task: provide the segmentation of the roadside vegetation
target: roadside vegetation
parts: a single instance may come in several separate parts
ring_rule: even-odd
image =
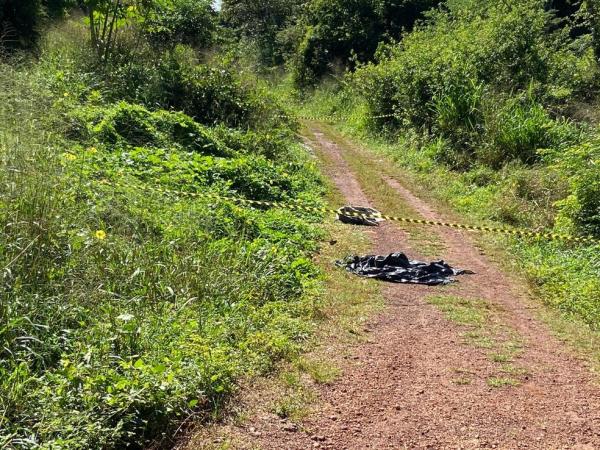
[[[226,55],[207,52],[216,44],[217,15],[207,2],[176,0],[167,2],[86,2],[85,9],[69,9],[70,18],[52,21],[43,3],[31,2],[40,18],[28,31],[17,20],[35,20],[17,1],[12,24],[2,18],[6,40],[0,71],[0,268],[0,448],[141,448],[150,444],[168,446],[184,418],[209,418],[218,413],[240,379],[268,372],[278,360],[295,355],[312,330],[312,319],[319,307],[315,294],[320,275],[311,259],[321,233],[318,216],[271,209],[260,210],[225,201],[160,193],[161,189],[284,202],[298,201],[319,206],[323,187],[312,161],[294,138],[294,127],[272,97]]]

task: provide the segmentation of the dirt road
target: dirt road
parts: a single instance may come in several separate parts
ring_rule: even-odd
[[[508,277],[477,248],[468,233],[446,229],[428,229],[446,245],[439,256],[455,266],[472,270],[476,273],[449,287],[432,288],[402,285],[383,285],[386,310],[369,322],[369,340],[355,347],[339,378],[334,383],[318,386],[318,410],[296,429],[268,416],[252,418],[239,428],[243,432],[252,429],[251,445],[263,449],[487,448],[586,449],[600,448],[600,388],[586,364],[560,342],[533,316],[531,300],[526,297],[526,290]],[[349,204],[378,207],[375,201],[367,196],[348,160],[348,156],[368,158],[372,155],[313,123],[306,136],[307,142],[329,161],[329,175]],[[376,230],[373,251],[380,255],[402,250],[416,258],[423,258],[419,248],[396,224],[385,223]],[[433,208],[392,177],[383,175],[376,183],[387,184],[417,215],[433,220],[443,219]]]

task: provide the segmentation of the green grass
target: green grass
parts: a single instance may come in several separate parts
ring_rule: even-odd
[[[297,363],[298,369],[310,375],[311,378],[318,384],[329,384],[336,380],[340,376],[341,372],[340,369],[330,362],[322,360],[313,360],[305,357],[300,359]]]
[[[456,378],[452,380],[453,383],[457,385],[459,385],[466,386],[471,384],[472,382],[469,378],[463,377],[461,378]]]
[[[462,334],[465,344],[486,351],[489,359],[498,366],[499,376],[488,379],[488,385],[496,387],[507,385],[518,385],[520,381],[528,372],[512,364],[517,360],[523,351],[523,344],[519,335],[504,324],[501,311],[492,307],[490,303],[484,300],[476,299],[469,299],[453,296],[430,296],[425,300],[440,310],[448,320],[466,329]],[[454,384],[469,384],[471,378],[463,375],[464,371],[458,369],[454,371],[462,376],[453,379]],[[511,383],[502,384],[506,378],[504,374],[512,375]]]
[[[518,385],[519,381],[509,377],[491,377],[486,380],[489,387],[496,388],[510,387]]]
[[[204,126],[185,114],[150,109],[134,103],[115,103],[101,97],[112,93],[100,74],[85,72],[65,44],[58,48],[44,48],[39,60],[11,66],[0,64],[0,265],[3,281],[0,287],[0,447],[19,447],[26,439],[38,442],[42,448],[119,448],[148,445],[156,439],[166,446],[182,421],[192,414],[218,418],[241,380],[271,372],[279,361],[295,359],[311,335],[322,310],[318,296],[321,274],[313,260],[323,235],[319,215],[291,213],[280,209],[259,210],[226,202],[164,195],[147,187],[225,194],[263,200],[298,201],[319,205],[323,189],[316,167],[285,125],[268,133]],[[103,85],[102,93],[87,89],[92,76]],[[327,378],[325,369],[316,367],[315,374]]]
[[[433,297],[428,297],[427,301],[442,311],[448,320],[452,321],[460,325],[478,328],[479,329],[488,323],[490,314],[489,311],[489,303],[483,300],[479,300],[465,299],[460,297],[448,296],[437,296]]]

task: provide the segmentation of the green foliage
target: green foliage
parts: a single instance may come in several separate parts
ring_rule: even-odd
[[[144,19],[142,26],[143,31],[154,45],[160,47],[171,47],[181,43],[198,47],[205,47],[212,43],[213,34],[216,29],[216,17],[209,0],[155,0],[153,5],[148,11]]]
[[[587,0],[585,3],[587,10],[589,14],[590,27],[592,31],[593,43],[594,48],[597,60],[600,60],[600,1],[596,0]]]
[[[535,245],[516,245],[516,255],[521,259],[521,265],[532,280],[542,296],[548,304],[568,316],[573,317],[589,325],[593,330],[598,331],[600,322],[600,311],[597,293],[600,291],[600,260],[598,259],[599,247],[595,246],[576,248],[567,248],[545,243],[539,243]]]
[[[95,145],[114,145],[142,147],[146,146],[161,147],[176,147],[181,149],[219,156],[226,156],[233,153],[212,136],[211,130],[199,124],[185,114],[166,111],[151,112],[142,106],[122,102],[112,107],[94,107],[78,109],[74,112],[71,120],[72,132],[76,136],[91,139]]]
[[[528,97],[523,98],[511,98],[504,102],[497,99],[491,101],[486,112],[485,129],[487,143],[477,155],[480,161],[497,169],[501,167],[506,161],[519,160],[527,164],[532,164],[540,160],[539,150],[551,148],[562,149],[578,141],[580,136],[575,126],[566,121],[553,120],[543,106]]]
[[[547,148],[562,148],[577,141],[578,133],[568,122],[556,120],[548,113],[544,104],[559,105],[567,98],[582,95],[595,83],[596,66],[588,51],[575,52],[562,35],[547,35],[550,17],[537,1],[521,1],[510,5],[496,4],[483,7],[484,2],[456,1],[449,4],[450,10],[445,13],[432,13],[430,23],[405,37],[401,44],[384,47],[380,53],[380,62],[360,69],[354,77],[354,84],[374,115],[394,113],[397,117],[383,121],[387,126],[403,129],[413,129],[425,136],[440,138],[450,144],[453,149],[439,155],[439,160],[457,168],[466,168],[478,160],[497,168],[506,162],[517,159],[527,163],[539,161],[537,150]]]
[[[400,45],[390,47],[381,54],[381,63],[363,68],[357,76],[357,83],[364,83],[364,92],[369,94],[373,111],[384,113],[392,111],[398,113],[402,121],[413,127],[432,127],[436,119],[434,101],[441,102],[440,97],[448,94],[464,96],[469,90],[479,90],[480,82],[497,86],[526,87],[532,79],[543,80],[547,75],[547,45],[544,38],[545,14],[542,10],[518,3],[510,7],[499,5],[489,8],[486,15],[460,20],[452,15],[437,14],[432,24],[416,31],[406,37]],[[476,93],[468,93],[465,98],[472,98]],[[465,104],[473,104],[472,100],[467,100]]]
[[[104,100],[126,100],[132,103],[141,103],[150,108],[159,108],[181,111],[194,118],[197,122],[207,125],[223,124],[235,128],[277,128],[290,122],[281,117],[283,112],[269,93],[257,88],[254,83],[247,82],[241,75],[234,72],[238,69],[229,62],[217,59],[210,64],[201,64],[194,50],[187,46],[179,45],[172,49],[156,51],[149,47],[135,48],[131,50],[123,49],[119,55],[114,57],[109,71],[102,70],[102,79],[98,81],[105,88]]]
[[[128,28],[131,23],[138,19],[139,15],[137,8],[136,0],[82,0],[87,13],[87,21],[89,28],[92,47],[96,50],[99,60],[105,64],[108,62],[111,57],[122,30]]]
[[[600,139],[597,134],[588,141],[561,151],[545,153],[545,157],[549,159],[554,168],[562,173],[566,174],[571,185],[571,195],[559,203],[561,211],[557,222],[568,231],[577,231],[591,235],[600,236]]]
[[[344,67],[354,68],[357,63],[371,61],[380,42],[387,38],[398,38],[403,28],[411,28],[424,11],[440,2],[434,1],[411,1],[398,3],[394,1],[376,0],[327,1],[323,0],[314,0],[308,3],[308,8],[302,21],[305,30],[304,35],[298,46],[293,63],[295,84],[300,87],[312,85],[321,77],[332,69],[333,65],[338,64]]]
[[[300,201],[320,205],[320,180],[301,146],[291,140],[292,133],[272,99],[221,66],[196,66],[190,49],[178,47],[180,65],[175,72],[153,72],[149,57],[154,55],[163,71],[162,54],[141,43],[142,50],[114,52],[110,72],[84,60],[88,49],[61,35],[46,42],[39,62],[20,67],[0,66],[0,229],[0,266],[2,270],[0,302],[0,446],[31,448],[139,448],[151,445],[170,446],[175,429],[192,413],[217,414],[228,396],[235,392],[237,379],[270,371],[278,360],[296,354],[311,331],[316,305],[312,293],[319,274],[310,257],[317,249],[319,215],[289,212],[274,208],[257,209],[225,201],[159,193],[163,189],[281,201]],[[124,55],[149,56],[125,63]],[[168,110],[178,105],[195,116]],[[127,93],[125,88],[134,86],[135,72],[141,85]],[[214,129],[206,124],[222,123]]]
[[[303,39],[298,48],[295,64],[296,70],[295,76],[297,85],[304,86],[312,83],[328,71],[329,64],[334,63],[339,58],[348,59],[353,51],[359,61],[365,61],[375,52],[380,34],[378,17],[374,2],[369,0],[333,1],[317,0],[309,3],[309,11],[307,15],[307,28]]]
[[[299,0],[265,0],[258,2],[251,0],[223,0],[221,17],[226,25],[233,28],[245,38],[256,43],[258,49],[260,62],[268,66],[282,64],[285,44],[280,38],[280,34],[288,27],[293,27],[292,23],[297,20],[303,1]]]
[[[0,48],[31,48],[36,42],[39,36],[39,30],[43,16],[43,12],[41,0],[3,0],[0,4]]]

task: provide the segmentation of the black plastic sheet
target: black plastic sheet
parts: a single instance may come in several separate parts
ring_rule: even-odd
[[[455,282],[454,276],[466,274],[473,274],[473,272],[467,270],[455,269],[443,261],[439,261],[428,263],[411,260],[403,253],[394,253],[387,256],[354,256],[338,262],[338,266],[345,267],[348,271],[364,277],[373,278],[390,282],[399,283],[403,283],[422,284],[432,286],[449,284]]]

